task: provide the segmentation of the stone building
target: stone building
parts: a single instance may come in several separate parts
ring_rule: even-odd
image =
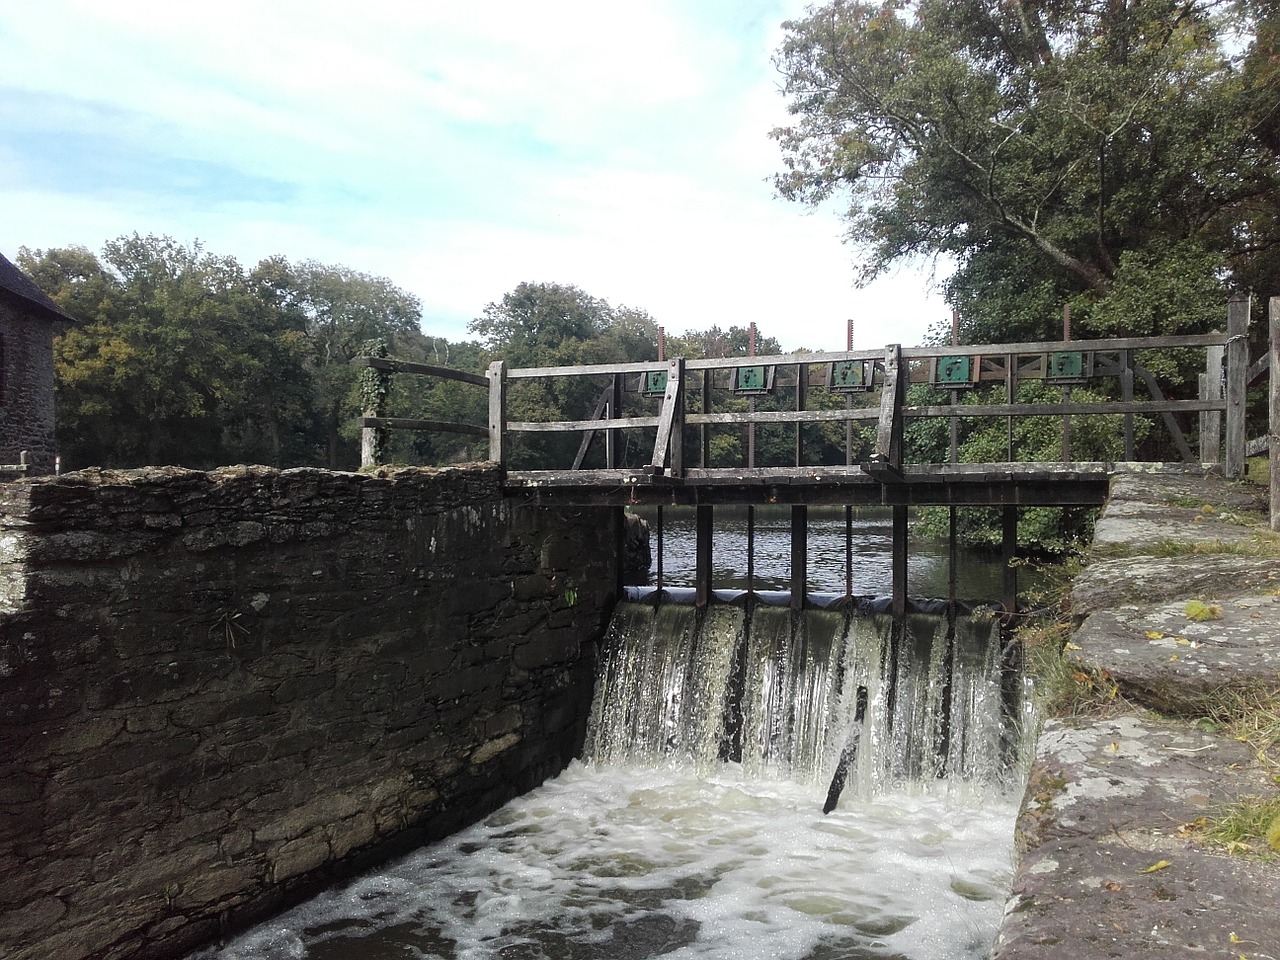
[[[25,451],[26,474],[54,473],[57,452],[54,425],[54,382],[53,339],[59,325],[72,319],[10,261],[0,254],[0,480],[19,471]]]

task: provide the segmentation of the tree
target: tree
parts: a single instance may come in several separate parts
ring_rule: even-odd
[[[1182,277],[1183,293],[1208,298],[1220,312],[1224,272],[1250,277],[1250,261],[1276,242],[1260,240],[1275,220],[1277,173],[1275,30],[1244,5],[1220,0],[1010,0],[888,0],[878,3],[834,1],[791,24],[777,58],[796,123],[773,132],[783,148],[785,171],[775,179],[781,195],[814,204],[838,195],[848,198],[848,236],[868,254],[865,279],[904,257],[950,255],[961,264],[947,291],[953,304],[964,304],[972,327],[985,327],[974,306],[992,299],[1007,307],[1028,289],[1050,309],[1020,310],[1026,327],[1044,326],[1071,299],[1082,327],[1110,333],[1131,313],[1102,305],[1123,287],[1130,308],[1143,289],[1133,275]],[[1209,304],[1186,304],[1175,318],[1161,312],[1160,289],[1146,293],[1138,315],[1158,318],[1162,327],[1200,324]],[[1013,334],[1009,313],[993,307],[984,313]]]
[[[313,402],[323,424],[327,465],[332,469],[356,466],[359,457],[353,420],[361,412],[354,394],[358,373],[351,363],[369,340],[386,339],[393,355],[401,344],[420,335],[421,308],[418,299],[384,278],[365,274],[343,266],[326,265],[313,261],[292,264],[280,255],[260,261],[250,277],[263,296],[300,332],[304,363],[312,384]]]
[[[52,297],[81,320],[55,341],[58,433],[67,465],[137,466],[148,463],[207,467],[239,460],[263,460],[263,416],[274,418],[277,427],[275,453],[280,454],[280,405],[271,399],[284,397],[305,378],[277,314],[257,294],[235,259],[208,254],[198,243],[188,249],[167,237],[131,235],[106,243],[101,259],[83,248],[20,252],[19,262]]]

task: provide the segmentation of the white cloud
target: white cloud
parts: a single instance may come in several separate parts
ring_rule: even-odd
[[[608,300],[646,309],[671,331],[755,321],[787,346],[843,347],[845,318],[857,318],[860,347],[916,338],[945,310],[914,274],[854,292],[852,256],[835,217],[776,201],[768,180],[780,161],[767,132],[786,118],[769,54],[781,36],[778,21],[802,13],[800,0],[721,0],[694,5],[667,0],[624,6],[589,0],[492,0],[482,5],[365,1],[355,17],[349,4],[230,0],[214,7],[133,0],[114,4],[49,0],[0,10],[0,83],[19,112],[25,95],[34,106],[0,128],[0,250],[79,243],[93,248],[121,232],[166,233],[252,263],[269,253],[340,263],[387,277],[423,298],[427,327],[454,338],[490,302],[523,280],[569,282]]]

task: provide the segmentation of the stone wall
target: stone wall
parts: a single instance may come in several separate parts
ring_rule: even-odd
[[[503,503],[496,469],[404,470],[367,475],[241,467],[206,474],[187,470],[87,471],[0,486],[0,955],[8,960],[173,957],[391,854],[453,831],[559,771],[580,747],[592,690],[595,648],[615,599],[617,530],[611,512],[517,509]]]
[[[56,455],[54,428],[54,367],[52,351],[52,322],[45,318],[28,315],[8,299],[0,296],[0,464],[18,464],[21,451],[29,452],[28,461],[33,474],[53,473]]]

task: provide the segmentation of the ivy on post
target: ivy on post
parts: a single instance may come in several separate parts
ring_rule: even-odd
[[[388,444],[388,430],[384,427],[372,426],[367,423],[368,418],[382,418],[386,416],[392,374],[386,370],[367,366],[361,372],[359,382],[359,394],[365,422],[361,432],[361,467],[376,467],[385,462]],[[383,359],[388,358],[388,347],[385,339],[377,338],[365,342],[361,348],[361,355]]]

